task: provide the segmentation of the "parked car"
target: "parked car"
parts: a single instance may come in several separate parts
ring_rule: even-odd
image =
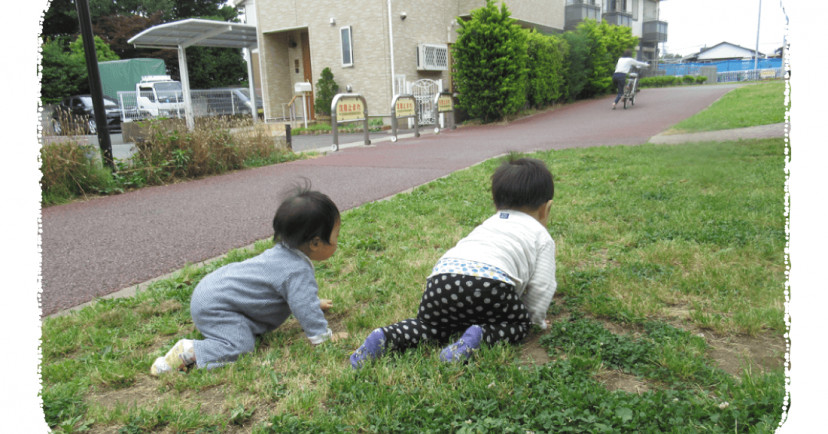
[[[219,88],[202,91],[208,102],[208,110],[210,114],[227,115],[244,114],[251,115],[251,105],[249,88],[237,87],[227,88]],[[257,113],[263,113],[263,103],[261,97],[257,94],[256,103]]]
[[[97,128],[92,99],[91,95],[78,95],[64,98],[53,112],[52,123],[55,133],[59,135],[73,131],[80,131],[87,134],[97,134]],[[118,103],[115,99],[105,95],[103,98],[104,106],[106,113],[107,125],[110,132],[121,132],[121,111]]]

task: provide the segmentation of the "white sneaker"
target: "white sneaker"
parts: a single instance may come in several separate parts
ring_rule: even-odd
[[[151,368],[151,374],[156,376],[173,370],[174,369],[179,371],[184,370],[196,362],[194,351],[193,341],[188,339],[181,339],[163,357],[159,357],[153,364]]]
[[[154,362],[152,366],[150,371],[151,375],[156,376],[172,371],[172,369],[166,362],[164,357],[158,357]]]

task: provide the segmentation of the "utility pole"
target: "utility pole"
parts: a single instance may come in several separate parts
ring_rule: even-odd
[[[757,70],[758,70],[759,39],[761,20],[761,6],[762,2],[763,1],[759,0],[759,8],[757,28],[756,45],[754,56],[754,79],[758,79],[758,74]]]
[[[88,4],[88,0],[75,0],[76,7],[78,14],[80,28],[83,42],[89,82],[99,145],[104,163],[113,170],[115,170],[113,159],[111,143],[108,128],[105,108],[103,102],[103,98],[94,40],[92,32],[91,19]]]

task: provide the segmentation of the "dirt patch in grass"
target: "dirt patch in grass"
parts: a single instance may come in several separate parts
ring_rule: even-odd
[[[653,387],[643,380],[633,375],[616,370],[606,370],[598,373],[594,378],[605,386],[610,391],[620,390],[629,393],[641,394],[650,391]]]
[[[521,361],[526,364],[543,365],[553,360],[549,357],[547,349],[540,345],[539,340],[543,333],[537,333],[529,336],[521,346]]]
[[[736,377],[740,377],[746,365],[753,369],[758,367],[761,371],[778,369],[784,366],[787,347],[784,337],[780,336],[763,335],[753,337],[739,336],[717,337],[704,335],[705,339],[711,348],[709,355],[721,369]]]

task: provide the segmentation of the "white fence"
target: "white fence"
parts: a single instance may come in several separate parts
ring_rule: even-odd
[[[139,93],[132,91],[119,91],[117,97],[121,110],[121,118],[123,122],[159,117],[180,118],[185,117],[185,108],[181,91],[156,94],[150,91],[143,91]],[[222,89],[191,90],[191,97],[193,117],[249,115],[253,113],[249,96],[249,90],[245,88],[226,88]],[[261,109],[263,103],[256,101],[257,109]]]
[[[773,68],[771,69],[763,69],[751,70],[735,71],[721,72],[717,73],[717,82],[721,83],[724,82],[752,81],[766,79],[782,78],[785,76],[785,72],[783,68]]]

